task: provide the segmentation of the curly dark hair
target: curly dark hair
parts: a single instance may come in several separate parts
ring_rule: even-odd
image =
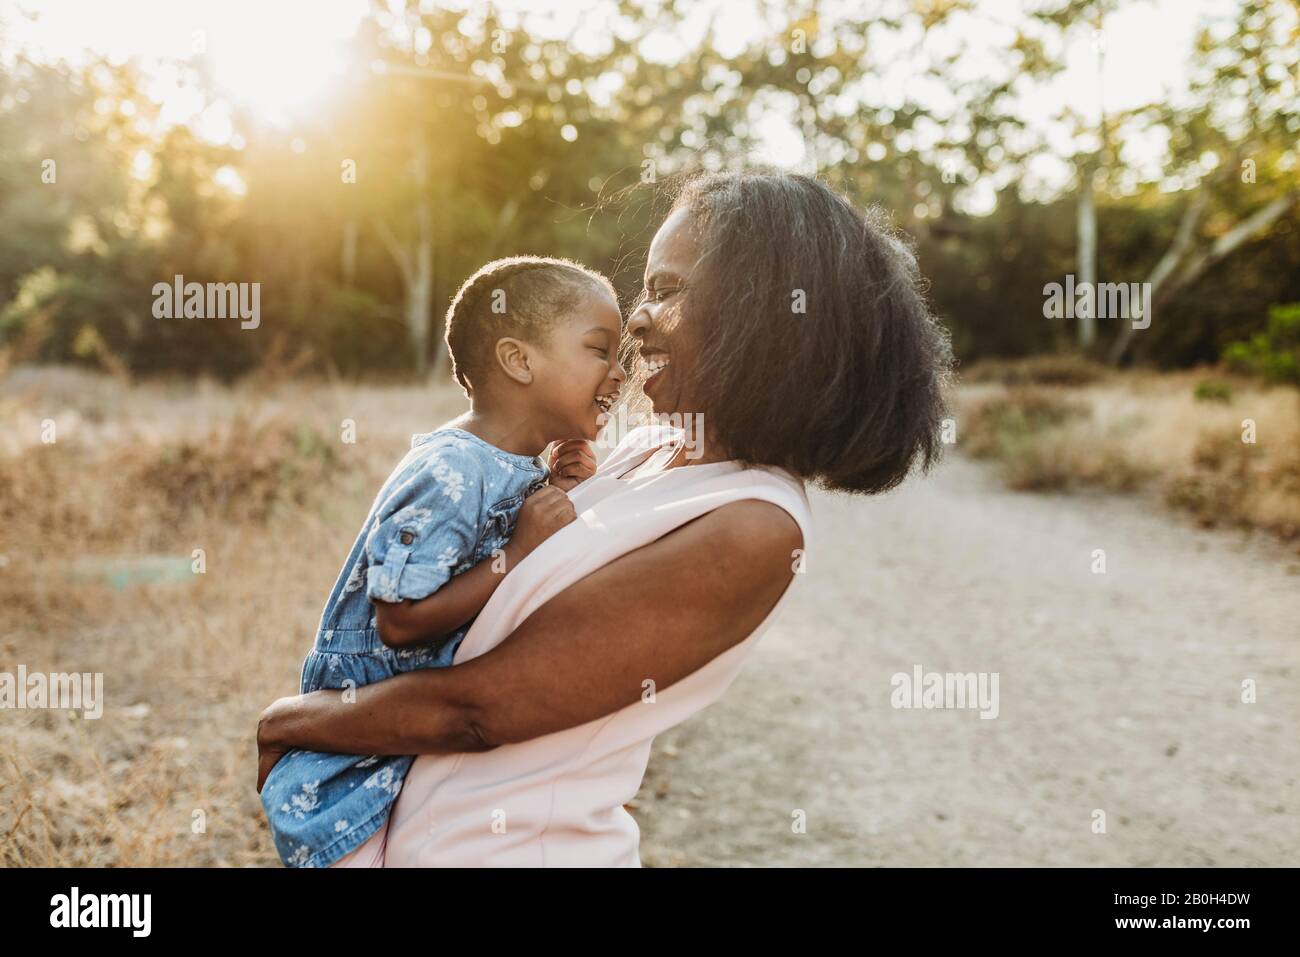
[[[514,337],[530,342],[542,342],[558,320],[577,306],[594,289],[604,291],[617,303],[618,297],[610,281],[603,275],[571,260],[536,256],[515,256],[489,262],[469,277],[454,296],[446,315],[445,336],[455,378],[468,395],[471,381],[482,382],[482,377],[491,366],[494,346],[501,337]],[[503,307],[499,312],[493,308],[498,302]]]
[[[862,213],[848,199],[812,177],[768,170],[695,174],[678,184],[671,211],[686,209],[703,251],[682,292],[681,310],[698,346],[683,386],[705,416],[710,435],[734,458],[751,465],[777,465],[823,488],[876,494],[897,486],[917,464],[924,472],[939,458],[945,406],[943,391],[953,362],[948,334],[928,309],[914,254],[878,208]]]

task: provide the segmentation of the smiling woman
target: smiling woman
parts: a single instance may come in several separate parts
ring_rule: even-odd
[[[875,493],[895,487],[916,463],[927,468],[940,454],[939,429],[945,406],[940,392],[952,357],[946,332],[932,317],[918,289],[919,276],[913,255],[879,211],[863,212],[815,179],[796,175],[757,172],[706,175],[685,180],[649,251],[644,294],[629,319],[628,331],[639,342],[645,392],[659,408],[700,410],[713,436],[724,436],[727,456],[751,465],[776,466],[835,490]]]
[[[641,784],[653,737],[714,702],[730,686],[803,567],[813,528],[804,481],[855,491],[888,489],[939,454],[940,383],[949,363],[946,339],[917,291],[913,261],[892,235],[818,180],[778,173],[727,173],[691,181],[649,247],[645,294],[626,327],[640,351],[646,393],[658,415],[702,414],[704,455],[690,463],[679,429],[639,429],[629,434],[593,474],[567,492],[576,516],[515,566],[475,618],[449,667],[398,675],[357,689],[354,703],[323,690],[275,703],[259,724],[260,774],[270,788],[280,756],[293,747],[376,755],[416,755],[387,819],[375,814],[330,856],[312,861],[343,866],[497,866],[639,865],[637,824],[624,809]],[[805,289],[808,315],[790,314],[794,289]]]

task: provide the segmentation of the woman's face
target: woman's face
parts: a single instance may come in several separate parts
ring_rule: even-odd
[[[686,282],[700,256],[698,240],[693,231],[687,210],[679,209],[668,217],[657,232],[650,246],[644,278],[645,301],[633,311],[626,329],[638,342],[638,361],[645,376],[644,389],[657,413],[689,413],[700,411],[691,407],[690,397],[681,393],[694,351],[691,334],[684,327],[681,305]]]

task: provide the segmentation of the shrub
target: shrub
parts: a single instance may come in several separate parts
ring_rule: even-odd
[[[277,504],[301,505],[309,493],[329,476],[337,462],[333,446],[309,425],[278,422],[255,426],[239,418],[200,441],[186,440],[160,448],[152,455],[130,450],[127,469],[132,485],[147,495],[158,515],[177,523],[192,511],[218,511],[224,514],[236,514],[251,522],[263,522]]]
[[[1080,355],[1064,353],[1039,355],[1021,359],[980,361],[961,373],[962,381],[969,383],[1001,383],[1009,386],[1038,385],[1081,386],[1099,381],[1109,374],[1107,367]]]
[[[1285,382],[1300,385],[1300,302],[1270,306],[1266,329],[1247,340],[1232,343],[1223,351],[1223,359],[1233,370],[1260,376],[1271,382]]]
[[[1087,405],[1063,398],[1047,390],[1021,387],[984,400],[973,407],[965,424],[963,448],[974,458],[1004,458],[1024,443],[1036,441],[1044,432],[1090,414]]]
[[[1202,526],[1209,527],[1225,524],[1243,527],[1265,527],[1284,538],[1291,538],[1300,533],[1300,450],[1289,448],[1269,454],[1257,444],[1244,443],[1234,435],[1217,434],[1203,436],[1195,450],[1190,468],[1172,478],[1165,489],[1166,504],[1191,512]]]
[[[1204,380],[1197,384],[1194,390],[1194,397],[1197,401],[1208,402],[1219,402],[1226,403],[1231,401],[1231,388],[1225,383],[1213,380]]]
[[[302,510],[337,473],[342,463],[333,443],[310,424],[276,419],[258,425],[237,416],[197,436],[99,447],[61,439],[57,448],[39,446],[15,456],[0,456],[0,531],[0,553],[4,536],[31,543],[38,552],[70,540],[91,551],[108,547],[139,549],[167,547],[183,530],[210,516],[219,515],[226,524],[262,526],[278,511]]]

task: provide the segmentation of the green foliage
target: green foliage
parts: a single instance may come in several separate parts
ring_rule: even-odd
[[[1286,382],[1300,385],[1300,302],[1271,306],[1268,312],[1267,328],[1245,340],[1232,343],[1225,348],[1222,359],[1234,370],[1261,376],[1271,382]]]
[[[663,211],[663,195],[641,181],[649,165],[659,182],[684,166],[724,167],[751,155],[769,118],[787,121],[821,175],[859,204],[884,206],[913,238],[934,309],[950,327],[963,360],[1058,353],[1073,338],[1069,323],[1042,317],[1043,286],[1077,270],[1074,196],[1027,196],[1019,189],[1035,155],[1053,154],[1015,113],[1014,83],[1048,81],[1060,66],[1050,54],[1061,33],[1088,31],[1094,4],[1058,2],[1018,21],[998,72],[955,80],[957,54],[937,58],[903,43],[911,68],[961,94],[949,115],[915,101],[861,95],[893,65],[883,51],[917,29],[942,29],[963,4],[902,5],[891,17],[846,10],[834,17],[792,6],[746,49],[719,54],[712,33],[671,63],[642,55],[641,40],[676,28],[686,5],[610,0],[618,25],[598,50],[528,33],[526,22],[420,4],[377,4],[353,41],[354,69],[328,109],[283,129],[234,113],[235,138],[222,145],[163,122],[133,63],[42,64],[14,53],[0,71],[0,348],[37,360],[122,364],[135,373],[207,371],[227,378],[254,371],[281,343],[344,375],[401,373],[442,355],[441,316],[460,282],[488,259],[524,252],[572,257],[610,274],[625,301],[638,293],[643,252]],[[1169,192],[1168,181],[1180,180],[1210,194],[1199,246],[1294,187],[1296,49],[1273,38],[1278,6],[1242,1],[1233,37],[1197,52],[1189,98],[1113,119],[1110,148],[1096,170],[1100,280],[1141,282],[1171,242],[1193,189]],[[1294,349],[1249,339],[1256,317],[1271,303],[1300,300],[1300,223],[1294,207],[1268,233],[1178,289],[1133,344],[1140,360],[1171,367],[1215,360],[1222,342],[1245,341],[1232,355],[1274,377],[1294,379]],[[189,281],[261,283],[261,326],[241,331],[237,322],[154,319],[151,288],[178,275]],[[1157,180],[1140,178],[1121,158],[1128,130],[1168,134],[1170,156]],[[425,356],[417,356],[408,322],[413,270],[427,262],[429,330]],[[1003,382],[1083,383],[1094,373],[1054,357]],[[1002,184],[988,215],[964,214],[964,191],[980,175]],[[179,79],[218,106],[199,60],[178,64]],[[1220,117],[1224,103],[1239,99],[1246,121]],[[1118,334],[1118,320],[1099,321],[1100,346]],[[58,160],[58,183],[42,182],[44,159]],[[1255,174],[1249,183],[1236,173],[1247,157]]]
[[[398,309],[384,303],[373,293],[356,289],[334,287],[326,290],[319,311],[310,323],[305,324],[305,341],[318,356],[325,356],[342,375],[354,376],[369,371],[401,371],[409,366],[408,346]]]
[[[1214,402],[1227,403],[1231,401],[1232,394],[1230,386],[1225,383],[1214,380],[1203,380],[1196,385],[1193,393],[1195,400],[1205,402]]]

